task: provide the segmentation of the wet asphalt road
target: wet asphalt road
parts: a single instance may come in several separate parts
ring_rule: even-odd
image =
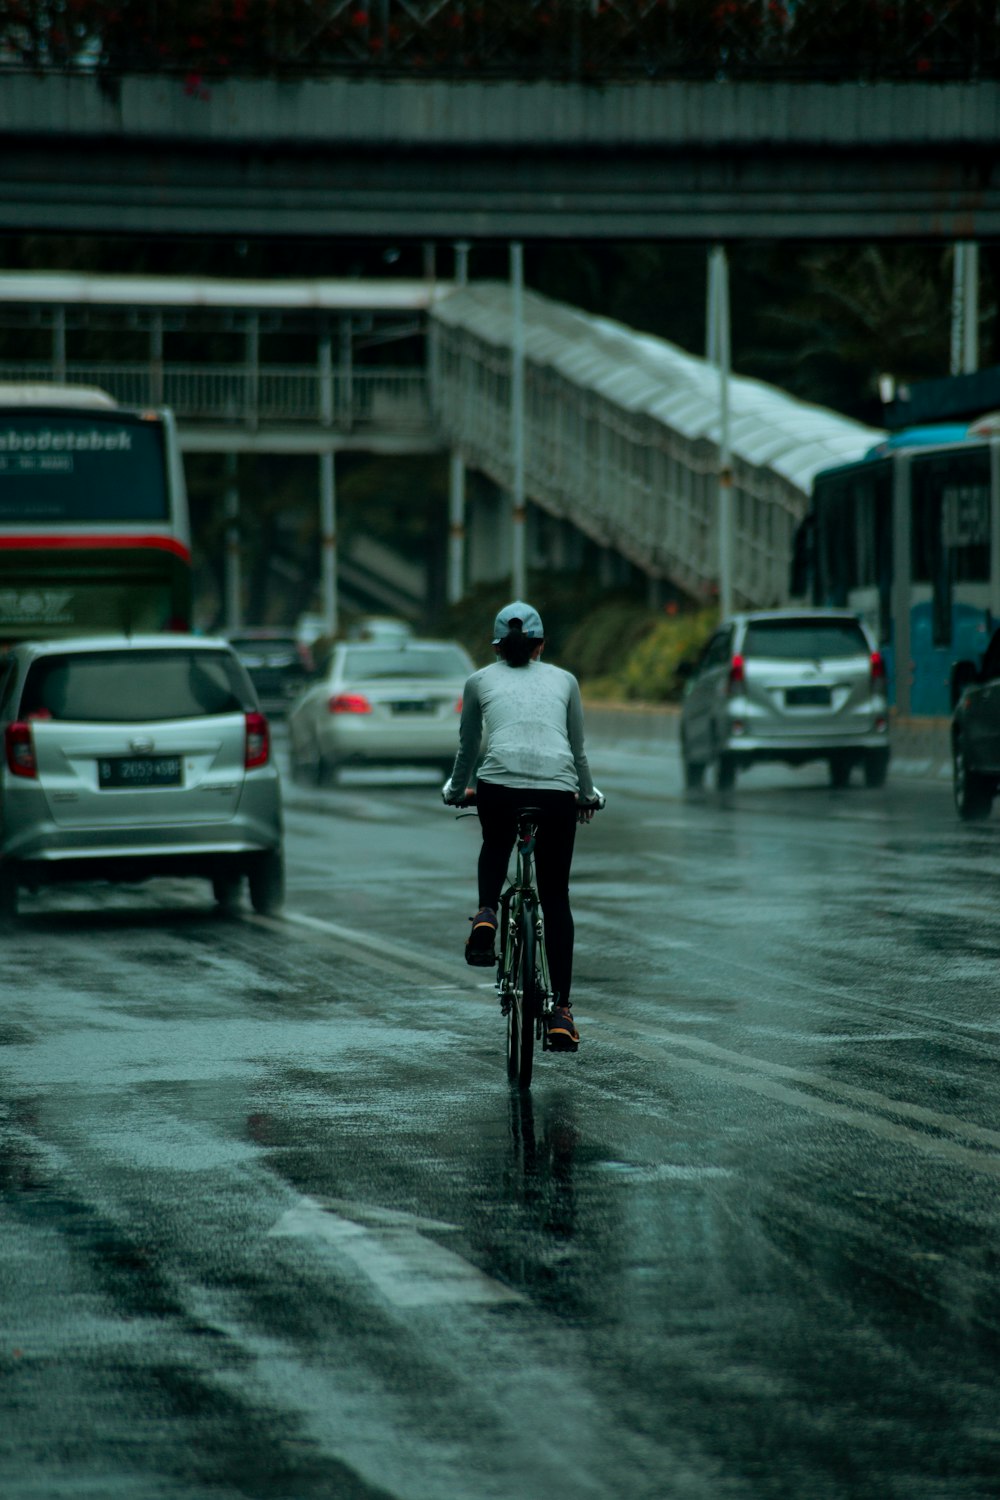
[[[289,901],[285,920],[215,916],[206,888],[169,882],[112,894],[99,887],[28,897],[5,964],[0,1032],[0,1492],[6,1500],[230,1500],[485,1500],[500,1497],[649,1500],[837,1499],[961,1500],[1000,1495],[998,1365],[1000,824],[958,827],[943,784],[895,779],[885,791],[829,791],[819,770],[751,772],[724,805],[713,792],[685,801],[674,761],[595,744],[591,756],[610,809],[580,834],[575,875],[577,1057],[540,1057],[530,1097],[508,1093],[496,1001],[461,960],[477,839],[475,821],[456,822],[419,774],[402,787],[355,775],[334,791],[288,788]]]

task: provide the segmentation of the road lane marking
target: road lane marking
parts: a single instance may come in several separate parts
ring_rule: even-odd
[[[595,1012],[592,1018],[617,1031],[616,1044],[635,1055],[663,1061],[666,1045],[712,1056],[720,1061],[708,1061],[706,1056],[669,1055],[668,1063],[733,1087],[746,1089],[771,1099],[908,1146],[970,1170],[1000,1178],[1000,1154],[988,1154],[1000,1151],[1000,1134],[954,1117],[758,1058],[726,1050],[714,1044],[661,1031],[655,1033],[658,1046],[651,1046],[621,1035],[621,1024]],[[892,1115],[984,1145],[984,1151],[933,1136],[923,1130],[893,1121]],[[833,1098],[826,1098],[789,1086],[794,1083],[821,1090]],[[853,1107],[853,1103],[883,1112],[879,1115]]]
[[[730,1178],[737,1174],[731,1169],[715,1166],[688,1166],[668,1163],[640,1164],[609,1160],[595,1164],[600,1171],[625,1178],[632,1183],[643,1183],[663,1181],[702,1181],[707,1179]]]
[[[415,948],[384,937],[370,936],[339,924],[302,913],[286,910],[280,919],[262,919],[277,925],[290,924],[321,933],[377,957],[382,964],[391,964],[395,959],[398,965],[421,969],[458,990],[476,987],[471,979],[463,985],[457,976],[461,974],[460,956],[454,961],[439,961]]]
[[[629,1036],[629,1022],[588,1005],[589,1017],[606,1029],[613,1045],[639,1056],[654,1058],[816,1113],[896,1141],[982,1173],[1000,1177],[1000,1133],[954,1117],[802,1070],[718,1046],[714,1043],[654,1026],[644,1028],[645,1043]],[[283,920],[322,933],[377,956],[383,965],[387,964],[386,940],[363,935],[334,923],[302,914],[286,912]],[[390,954],[413,968],[453,976],[453,969],[414,949],[393,943]],[[984,1150],[937,1139],[926,1131],[935,1129],[983,1146]],[[492,984],[479,984],[469,979],[468,988],[493,988]],[[912,1121],[913,1125],[895,1124],[889,1116]],[[830,1097],[822,1098],[803,1089],[815,1089]],[[697,1056],[679,1055],[685,1050]]]
[[[368,1205],[304,1196],[267,1231],[270,1238],[317,1238],[351,1261],[387,1299],[396,1306],[409,1308],[458,1304],[492,1305],[525,1301],[520,1293],[486,1275],[465,1259],[426,1237],[426,1232],[455,1232],[455,1225]]]

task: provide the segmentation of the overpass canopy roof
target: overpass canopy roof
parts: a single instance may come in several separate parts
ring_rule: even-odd
[[[90,274],[55,272],[0,273],[0,303],[118,306],[160,308],[239,308],[251,310],[424,310],[452,290],[452,283],[409,279],[265,280]]]
[[[718,448],[720,437],[719,372],[714,365],[663,340],[530,293],[524,293],[525,355],[530,364],[549,367],[577,385],[587,387],[628,413],[643,414],[688,439]],[[756,468],[773,470],[806,494],[816,473],[823,469],[860,458],[886,434],[819,406],[807,404],[764,382],[733,375],[730,386],[730,445],[734,459]],[[512,339],[512,295],[507,283],[479,282],[453,290],[432,307],[432,316],[446,324],[468,330],[496,347],[510,347]]]

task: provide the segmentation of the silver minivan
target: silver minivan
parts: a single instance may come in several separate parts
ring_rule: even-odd
[[[696,663],[688,669],[679,731],[686,787],[700,787],[707,767],[712,766],[719,789],[731,788],[738,772],[761,760],[796,765],[826,759],[833,786],[846,787],[854,765],[861,765],[868,787],[884,785],[890,757],[885,665],[865,624],[849,610],[798,609],[766,611],[735,615],[721,623]]]
[[[227,641],[183,635],[107,637],[16,644],[0,662],[0,727],[4,750],[0,766],[0,916],[16,915],[19,889],[68,880],[132,880],[167,874],[200,876],[210,880],[218,903],[233,905],[246,876],[254,909],[274,913],[284,898],[281,785],[270,747],[270,731],[245,670]]]

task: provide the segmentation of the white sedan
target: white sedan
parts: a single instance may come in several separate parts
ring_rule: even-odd
[[[476,666],[459,644],[412,639],[395,644],[341,642],[334,648],[324,674],[297,698],[288,712],[292,774],[325,785],[335,780],[341,768],[352,766],[432,766],[443,775],[450,774],[456,750],[464,684]]]

